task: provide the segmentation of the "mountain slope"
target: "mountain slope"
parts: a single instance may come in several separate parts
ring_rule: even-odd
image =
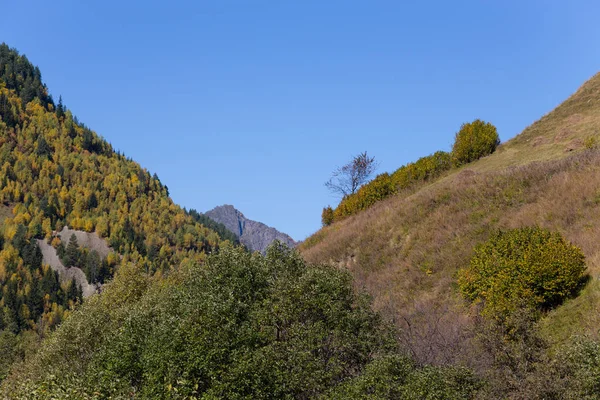
[[[123,155],[114,151],[111,145],[79,121],[61,102],[56,105],[41,80],[41,73],[26,58],[4,44],[0,44],[0,213],[0,330],[20,338],[23,332],[34,332],[42,337],[59,324],[82,300],[82,285],[89,294],[91,288],[85,285],[86,275],[90,285],[105,282],[123,264],[132,263],[149,274],[167,274],[184,260],[203,261],[207,253],[216,252],[223,241],[217,233],[198,223],[170,199],[166,188],[157,177]],[[81,249],[67,245],[72,232],[79,238]],[[68,257],[69,264],[61,269],[61,260],[54,258],[52,253],[57,251],[63,262]],[[108,246],[121,254],[122,258],[109,256]],[[61,277],[48,264],[66,273]],[[63,230],[67,225],[76,231]],[[94,241],[93,236],[104,239]]]
[[[264,253],[266,249],[274,240],[278,240],[290,247],[294,247],[296,243],[291,237],[279,231],[260,222],[247,219],[241,212],[230,205],[222,205],[214,208],[204,214],[213,220],[223,224],[240,239],[240,242],[253,251],[259,251]]]
[[[600,274],[600,247],[597,238],[600,233],[600,155],[596,144],[600,139],[600,73],[587,82],[565,102],[525,130],[522,134],[500,146],[496,153],[447,174],[443,178],[379,202],[365,211],[322,229],[299,246],[303,255],[309,262],[332,262],[351,271],[359,287],[364,286],[374,296],[375,306],[396,321],[401,330],[404,343],[424,362],[458,362],[470,358],[473,350],[470,341],[474,322],[454,288],[456,270],[468,264],[475,245],[486,240],[494,229],[537,225],[561,232],[566,238],[581,248],[586,256],[589,273],[595,278]],[[582,295],[549,314],[542,323],[546,337],[555,342],[562,342],[573,333],[594,332],[600,321],[594,310],[599,306],[599,288],[595,281],[584,289]],[[577,307],[570,304],[587,304],[585,312],[568,313]]]
[[[477,171],[490,171],[511,166],[523,165],[532,161],[538,161],[563,158],[570,152],[584,148],[585,141],[598,136],[600,128],[600,73],[597,73],[581,86],[575,93],[553,110],[528,127],[521,133],[501,146],[493,157],[476,163],[470,167]]]

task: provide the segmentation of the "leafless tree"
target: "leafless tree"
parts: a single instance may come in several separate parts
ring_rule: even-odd
[[[341,167],[339,167],[332,173],[332,177],[324,185],[333,193],[342,197],[355,193],[362,185],[366,183],[377,168],[378,164],[373,157],[369,157],[366,151],[356,156],[348,163]]]

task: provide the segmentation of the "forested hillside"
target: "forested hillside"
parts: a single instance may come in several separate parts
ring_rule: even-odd
[[[94,277],[87,276],[93,281],[109,280],[119,264],[133,263],[148,274],[164,274],[184,259],[203,260],[206,254],[218,249],[222,241],[218,234],[199,223],[169,199],[167,187],[138,164],[113,150],[112,146],[79,121],[61,102],[56,105],[41,79],[41,71],[15,50],[2,43],[0,50],[0,201],[4,210],[0,238],[0,339],[2,343],[23,342],[22,346],[10,348],[1,356],[5,359],[22,357],[33,337],[43,338],[81,302],[81,289],[71,281],[61,284],[57,273],[42,263],[42,256],[36,240],[41,238],[56,247],[60,255],[68,258],[66,266],[77,266],[88,272],[93,266]],[[65,227],[99,234],[122,256],[99,259],[98,255],[83,249],[75,256],[64,253],[72,251],[55,236]],[[0,378],[6,372],[0,362]]]

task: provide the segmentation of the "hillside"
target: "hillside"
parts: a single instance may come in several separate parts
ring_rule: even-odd
[[[55,103],[42,81],[40,70],[15,50],[2,43],[0,49],[0,279],[0,333],[20,342],[28,335],[34,333],[41,338],[47,335],[83,301],[82,294],[91,295],[97,286],[109,280],[121,265],[132,263],[150,274],[166,275],[183,260],[204,260],[207,254],[218,250],[223,241],[216,232],[198,223],[181,208],[173,203],[165,186],[140,165],[113,150],[112,146],[78,120],[62,102]],[[28,351],[26,343],[20,343],[20,356]],[[80,243],[69,244],[73,234]],[[0,379],[6,372],[0,367]]]
[[[296,243],[290,236],[278,231],[277,229],[270,227],[260,222],[254,221],[246,218],[241,212],[230,205],[223,205],[215,208],[205,213],[206,216],[216,221],[225,225],[229,231],[233,232],[246,247],[252,251],[257,251],[264,253],[269,245],[276,239],[290,247],[294,247]]]
[[[560,232],[570,241],[583,250],[592,280],[579,296],[547,315],[540,324],[545,339],[558,346],[574,334],[596,335],[600,321],[595,311],[599,305],[600,246],[597,240],[600,231],[600,152],[597,145],[600,139],[600,74],[596,74],[561,105],[524,130],[520,135],[501,145],[495,153],[458,169],[451,170],[441,177],[378,202],[367,210],[323,228],[305,241],[299,249],[308,262],[331,262],[352,272],[357,287],[364,287],[373,295],[375,307],[393,319],[401,330],[401,339],[419,360],[433,363],[462,362],[472,365],[474,318],[455,288],[456,271],[468,264],[476,245],[485,241],[494,230],[536,225]]]

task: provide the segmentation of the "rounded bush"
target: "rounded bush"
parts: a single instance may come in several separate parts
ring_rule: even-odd
[[[490,123],[478,119],[470,123],[466,123],[462,125],[459,131],[456,135],[452,150],[452,156],[453,164],[457,167],[471,162],[494,152],[500,142],[496,127]]]
[[[559,305],[566,298],[574,294],[584,277],[585,265],[584,255],[579,248],[569,243],[558,233],[535,227],[528,227],[517,229],[497,232],[486,242],[477,247],[468,267],[458,271],[458,285],[460,290],[470,301],[483,301],[483,313],[489,316],[507,316],[517,308],[524,305],[543,310]]]

